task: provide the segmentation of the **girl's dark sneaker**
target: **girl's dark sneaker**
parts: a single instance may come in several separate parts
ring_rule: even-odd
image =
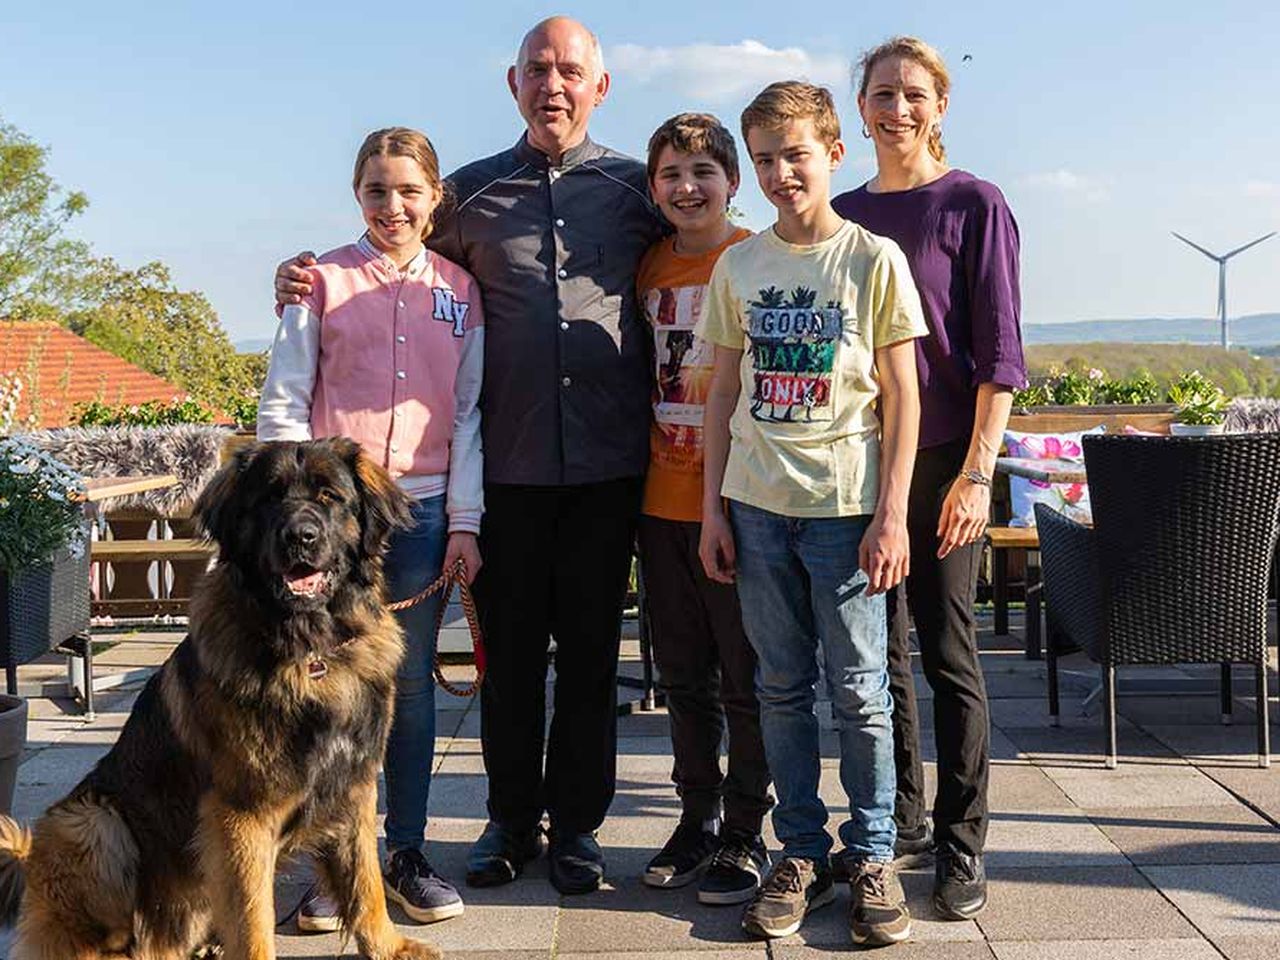
[[[385,889],[388,899],[398,904],[409,917],[421,923],[432,923],[460,915],[465,911],[463,901],[452,884],[436,873],[420,850],[413,847],[395,851],[391,856],[383,875]]]
[[[662,888],[675,888],[685,886],[697,877],[719,848],[719,839],[699,823],[682,819],[665,845],[647,865],[643,878],[645,885]]]
[[[698,889],[698,902],[710,905],[725,905],[745,902],[753,897],[770,865],[769,857],[760,834],[726,828],[720,840],[719,845],[706,870]]]

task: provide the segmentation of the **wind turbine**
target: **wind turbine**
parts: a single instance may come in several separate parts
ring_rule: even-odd
[[[1171,232],[1175,237],[1218,263],[1219,271],[1218,294],[1218,307],[1221,335],[1221,345],[1225,350],[1229,346],[1228,323],[1226,303],[1226,273],[1227,261],[1238,254],[1276,235],[1276,230],[1222,255],[1217,255],[1176,232]]]

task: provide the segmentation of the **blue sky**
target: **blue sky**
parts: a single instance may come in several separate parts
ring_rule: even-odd
[[[72,232],[128,266],[159,258],[171,267],[180,286],[205,292],[235,340],[271,336],[270,277],[276,261],[301,248],[328,249],[356,236],[361,223],[349,190],[350,163],[365,132],[391,123],[416,126],[432,136],[446,170],[510,145],[521,127],[503,76],[523,32],[540,16],[563,12],[587,21],[603,42],[614,90],[592,120],[593,138],[639,157],[653,127],[680,109],[711,109],[736,129],[738,113],[759,86],[796,75],[831,85],[842,110],[849,155],[835,185],[851,189],[873,172],[847,78],[856,53],[894,33],[916,33],[938,46],[952,66],[954,88],[944,133],[951,162],[1002,186],[1021,225],[1026,323],[1145,316],[1212,316],[1216,306],[1216,267],[1168,235],[1174,229],[1212,249],[1226,250],[1280,226],[1280,4],[1080,1],[1063,5],[982,2],[891,4],[661,0],[539,8],[523,2],[391,4],[99,3],[72,2],[0,4],[0,116],[52,150],[50,170],[63,185],[87,192],[92,204]],[[1280,312],[1280,236],[1233,261],[1229,273],[1229,313]],[[770,211],[749,178],[739,198],[751,227],[766,226]]]

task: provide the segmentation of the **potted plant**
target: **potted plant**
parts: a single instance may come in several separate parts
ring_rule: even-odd
[[[1174,421],[1170,427],[1171,433],[1180,436],[1204,436],[1222,433],[1228,399],[1220,388],[1197,370],[1185,374],[1170,386],[1168,399],[1177,406]]]
[[[8,696],[0,698],[0,810],[6,811],[12,799],[12,786],[25,737],[26,703],[15,696],[16,666],[36,658],[89,627],[89,561],[87,527],[81,505],[85,488],[78,474],[25,441],[11,437],[0,437],[0,664],[6,668]]]

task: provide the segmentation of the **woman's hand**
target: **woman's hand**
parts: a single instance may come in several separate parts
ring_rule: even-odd
[[[708,578],[719,583],[732,584],[736,576],[736,552],[732,530],[729,521],[721,509],[704,511],[699,544],[699,555]]]
[[[283,261],[278,265],[274,280],[275,296],[278,304],[284,306],[301,303],[303,298],[312,292],[311,277],[307,267],[312,266],[317,262],[314,253],[305,250],[293,258]]]
[[[873,518],[859,545],[859,566],[867,575],[869,580],[867,594],[872,596],[889,591],[909,574],[910,545],[905,521],[898,519],[887,519],[878,512]]]
[[[482,565],[477,535],[469,532],[454,532],[449,535],[442,569],[448,573],[453,570],[458,560],[462,560],[465,566],[466,584],[472,584]]]
[[[960,477],[954,481],[943,502],[937,532],[939,543],[937,555],[940,560],[955,549],[975,542],[983,535],[988,521],[991,499],[991,490],[989,486]]]

